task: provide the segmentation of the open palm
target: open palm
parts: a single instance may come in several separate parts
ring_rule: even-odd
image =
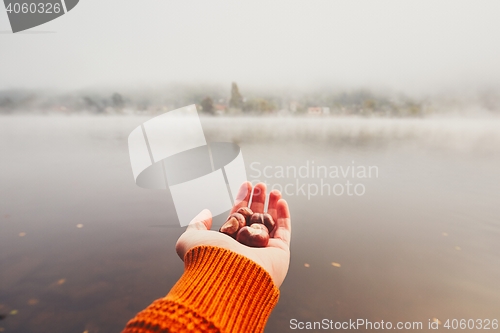
[[[275,230],[271,233],[271,237],[267,246],[263,248],[257,248],[249,247],[238,242],[234,239],[218,231],[210,230],[212,225],[212,216],[210,211],[205,209],[192,220],[186,230],[179,238],[176,245],[176,250],[179,256],[183,259],[186,252],[197,246],[204,245],[208,245],[215,246],[227,249],[242,255],[262,266],[271,276],[275,284],[279,287],[284,280],[288,270],[290,257],[290,253],[289,249],[291,234],[291,223],[289,210],[286,201],[281,198],[281,193],[276,190],[272,190],[269,196],[268,213],[272,216],[276,224]],[[266,185],[262,183],[256,185],[252,197],[252,184],[246,181],[240,188],[239,192],[236,199],[236,203],[232,208],[231,213],[235,212],[242,207],[247,207],[251,199],[251,205],[250,209],[254,212],[263,213],[266,197]]]

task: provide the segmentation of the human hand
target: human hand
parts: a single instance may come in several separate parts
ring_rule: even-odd
[[[181,259],[184,259],[184,255],[191,249],[197,246],[204,245],[216,246],[230,250],[246,257],[263,267],[271,276],[277,287],[281,285],[284,280],[288,270],[290,257],[289,247],[291,235],[291,223],[289,210],[286,201],[281,198],[281,192],[274,190],[270,193],[267,213],[271,215],[276,223],[275,231],[271,232],[271,237],[267,246],[263,248],[256,248],[245,246],[229,236],[214,230],[210,230],[212,225],[212,216],[210,211],[206,209],[201,212],[191,221],[186,230],[179,238],[176,245],[176,250]],[[258,183],[255,187],[250,208],[254,213],[263,213],[266,197],[266,185],[262,183]],[[232,209],[230,215],[242,207],[247,207],[252,193],[252,186],[250,182],[246,182],[241,186],[237,196],[236,203]]]

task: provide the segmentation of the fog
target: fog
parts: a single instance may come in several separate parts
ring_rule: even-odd
[[[494,88],[500,81],[500,39],[495,35],[500,29],[500,2],[494,1],[275,1],[271,3],[264,1],[229,2],[225,1],[144,1],[138,2],[110,0],[106,1],[86,0],[80,2],[74,10],[56,20],[22,33],[11,34],[4,8],[0,9],[0,89],[25,88],[66,89],[82,89],[90,87],[124,86],[146,88],[170,82],[227,83],[233,81],[248,87],[296,87],[325,86],[343,88],[362,88],[399,91],[410,94],[434,93],[444,91],[468,91]]]
[[[364,318],[373,322],[424,321],[437,317],[444,325],[448,318],[497,318],[500,305],[500,222],[500,191],[500,135],[498,119],[389,119],[200,117],[208,142],[225,141],[237,142],[243,154],[249,181],[266,181],[269,187],[281,190],[290,206],[292,218],[292,252],[289,272],[281,289],[280,301],[266,324],[266,332],[293,332],[289,323],[291,318],[315,322],[327,317],[339,322]],[[0,326],[10,333],[41,332],[119,332],[128,320],[154,300],[165,295],[181,275],[184,265],[173,249],[181,232],[170,190],[143,190],[135,184],[127,147],[128,134],[151,116],[29,116],[13,115],[0,118],[1,181],[0,200],[0,314],[5,315]],[[273,171],[282,166],[298,168],[326,167],[377,166],[377,176],[366,178],[340,173],[339,178],[319,174],[277,176]],[[346,190],[348,180],[355,187],[361,184],[364,195],[336,194],[334,186]],[[216,231],[225,219],[226,213],[216,217],[212,229]]]

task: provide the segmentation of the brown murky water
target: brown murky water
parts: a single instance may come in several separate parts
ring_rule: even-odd
[[[281,289],[281,298],[268,323],[266,332],[285,332],[290,330],[290,320],[307,321],[363,319],[374,321],[422,321],[425,329],[429,319],[500,319],[500,120],[404,120],[350,119],[209,119],[203,120],[208,139],[235,141],[241,146],[250,179],[266,180],[270,185],[289,185],[287,198],[292,212],[292,260],[287,278]],[[135,313],[166,293],[182,273],[183,265],[174,250],[175,241],[183,230],[178,226],[170,194],[166,191],[144,190],[134,185],[126,146],[128,133],[147,118],[140,117],[0,117],[0,315],[7,315],[0,323],[3,332],[118,332]],[[312,165],[317,167],[377,166],[378,177],[367,178],[347,177],[323,179],[331,185],[348,181],[365,186],[365,195],[307,195],[307,188],[322,185],[319,177],[275,177],[279,167]],[[266,166],[269,177],[257,176]],[[258,126],[259,132],[244,130]],[[305,192],[296,189],[303,183]]]

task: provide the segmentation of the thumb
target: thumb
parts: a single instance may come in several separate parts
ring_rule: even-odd
[[[211,229],[212,221],[212,215],[209,209],[204,209],[195,217],[193,219],[189,224],[185,232],[189,232],[199,230],[209,230]]]

